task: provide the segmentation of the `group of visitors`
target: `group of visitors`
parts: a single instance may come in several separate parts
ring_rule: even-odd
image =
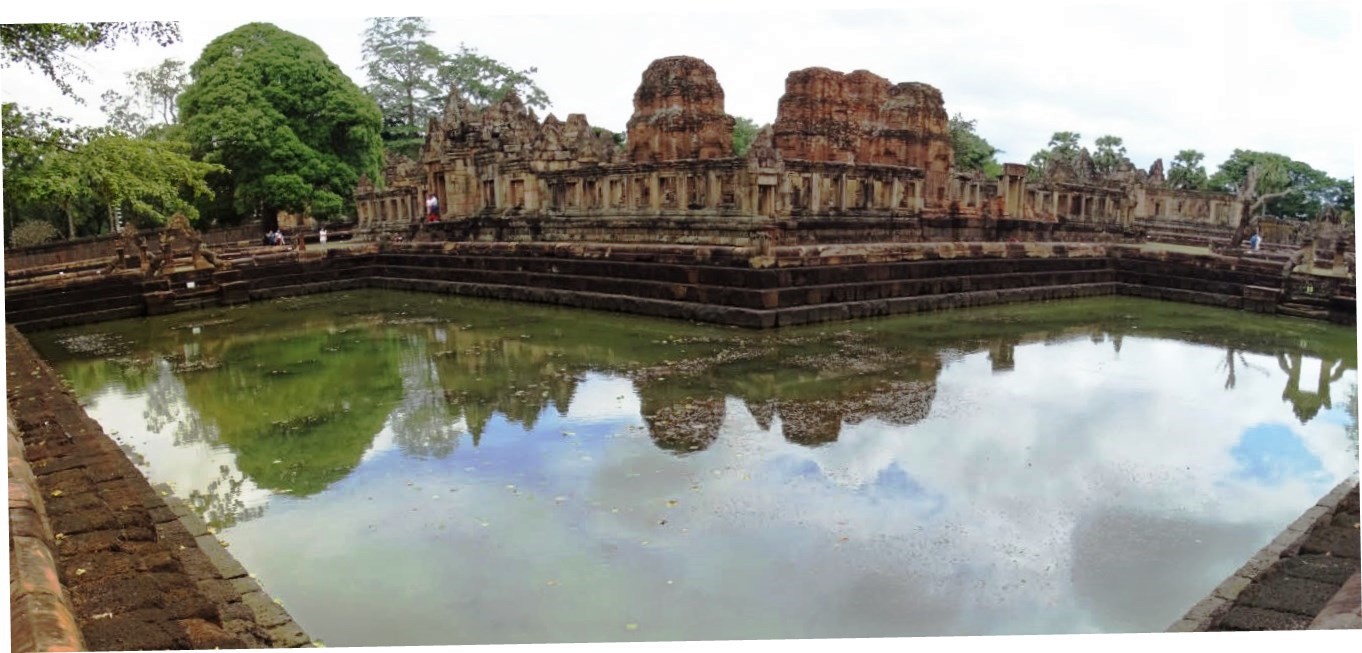
[[[263,245],[270,246],[286,245],[286,239],[281,230],[270,230],[265,236]]]

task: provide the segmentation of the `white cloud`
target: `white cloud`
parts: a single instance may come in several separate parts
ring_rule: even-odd
[[[1087,144],[1104,133],[1123,137],[1133,161],[1143,167],[1187,147],[1202,150],[1211,171],[1237,147],[1282,152],[1338,177],[1353,176],[1356,146],[1351,77],[1355,12],[1347,2],[1180,3],[1112,2],[1094,5],[1059,1],[949,5],[938,3],[839,2],[834,10],[813,4],[761,2],[741,5],[692,0],[685,11],[630,3],[595,3],[580,7],[546,2],[461,6],[425,3],[384,7],[383,13],[430,16],[436,44],[452,50],[460,41],[517,68],[538,66],[537,80],[554,101],[554,114],[585,113],[592,124],[620,132],[632,111],[632,94],[646,65],[657,57],[683,53],[704,58],[716,69],[729,113],[772,121],[787,72],[816,65],[845,71],[864,68],[895,81],[922,81],[943,89],[948,111],[979,119],[978,130],[1014,161],[1025,161],[1058,130],[1079,131]],[[13,66],[2,71],[3,97],[34,106],[50,105],[83,121],[99,121],[97,96],[130,69],[150,66],[170,55],[192,61],[209,40],[251,19],[268,20],[317,42],[344,71],[363,84],[360,50],[364,6],[347,6],[323,15],[248,1],[182,20],[184,43],[168,48],[127,46],[81,57],[100,84],[78,88],[92,103],[81,109],[60,98],[50,83]],[[183,5],[165,3],[162,12],[183,15]],[[79,8],[63,10],[71,19],[89,15]],[[155,15],[142,7],[139,17]]]

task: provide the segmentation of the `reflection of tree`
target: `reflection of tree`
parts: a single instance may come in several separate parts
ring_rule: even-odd
[[[1331,408],[1330,384],[1340,379],[1346,369],[1344,361],[1338,358],[1323,358],[1320,362],[1320,369],[1315,391],[1301,390],[1300,385],[1302,354],[1299,350],[1291,352],[1278,352],[1277,357],[1279,366],[1287,375],[1287,383],[1283,392],[1282,399],[1291,403],[1296,416],[1304,424],[1314,418],[1321,408]]]
[[[239,339],[221,355],[222,366],[213,372],[184,374],[185,400],[206,422],[216,426],[220,442],[235,450],[238,468],[262,488],[304,495],[315,494],[351,472],[401,396],[402,382],[395,365],[400,342],[375,330],[282,332],[276,329],[274,338]]]
[[[244,475],[233,475],[230,467],[222,464],[219,468],[219,476],[207,484],[205,490],[192,489],[186,499],[188,505],[203,518],[208,525],[217,529],[227,528],[236,524],[260,517],[265,511],[265,505],[247,507],[241,497],[246,480]]]
[[[1245,357],[1243,352],[1234,347],[1227,347],[1224,361],[1216,368],[1226,370],[1226,380],[1224,386],[1225,389],[1233,389],[1237,384],[1236,360],[1241,367],[1265,373],[1267,371],[1250,363]]]
[[[403,352],[399,367],[403,385],[402,399],[392,415],[392,426],[394,439],[403,452],[410,456],[444,458],[455,451],[461,431],[455,427],[456,419],[444,397],[433,362],[418,342],[418,347]]]

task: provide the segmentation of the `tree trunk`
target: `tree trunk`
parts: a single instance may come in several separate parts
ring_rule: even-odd
[[[73,240],[76,238],[75,231],[74,218],[68,205],[64,205],[64,210],[67,216],[68,228],[68,239]]]
[[[1232,249],[1239,248],[1248,234],[1252,220],[1251,221],[1252,203],[1246,199],[1241,202],[1243,209],[1239,223],[1232,236],[1229,246]]]

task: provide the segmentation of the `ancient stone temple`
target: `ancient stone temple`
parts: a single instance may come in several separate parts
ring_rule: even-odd
[[[733,118],[724,111],[724,92],[712,67],[696,57],[676,56],[656,60],[643,72],[623,146],[610,131],[591,126],[582,114],[540,119],[513,94],[490,106],[473,107],[454,89],[440,118],[432,119],[419,161],[389,159],[381,188],[364,179],[355,193],[360,227],[403,227],[423,216],[426,195],[437,196],[442,219],[620,217],[789,219],[868,218],[974,221],[1127,228],[1141,221],[1172,221],[1219,227],[1238,225],[1240,208],[1228,194],[1174,190],[1165,185],[1161,161],[1147,171],[1128,169],[1097,176],[1090,156],[1067,168],[1042,171],[1039,182],[1026,165],[1007,163],[998,179],[955,169],[948,114],[940,90],[920,82],[896,83],[862,69],[846,74],[824,68],[810,68],[789,73],[774,123],[761,132],[743,157],[733,155]]]

